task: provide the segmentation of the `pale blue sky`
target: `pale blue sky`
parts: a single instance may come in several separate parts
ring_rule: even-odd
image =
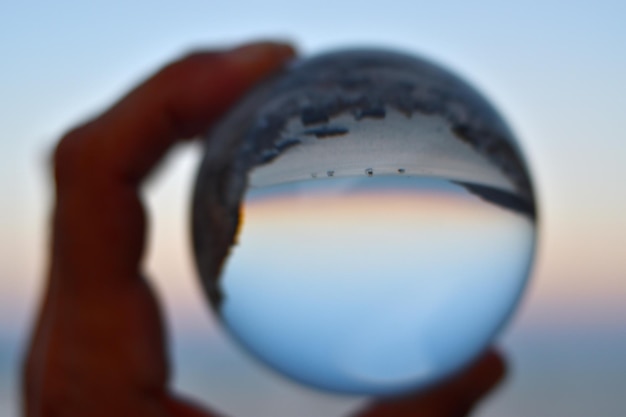
[[[305,54],[350,45],[384,45],[426,55],[452,68],[478,87],[497,105],[519,136],[535,178],[539,195],[541,219],[540,255],[533,284],[521,315],[511,330],[512,354],[519,362],[531,365],[549,360],[542,343],[554,329],[574,327],[580,340],[600,322],[608,332],[598,339],[598,346],[612,342],[613,329],[624,329],[626,286],[626,261],[623,255],[626,244],[626,195],[623,184],[626,177],[626,145],[623,122],[626,105],[626,3],[622,1],[419,1],[400,0],[288,2],[284,0],[260,1],[58,1],[3,0],[0,5],[0,191],[5,197],[0,200],[0,357],[0,407],[0,414],[12,414],[13,404],[5,405],[15,391],[14,379],[19,345],[2,340],[23,339],[45,263],[45,227],[49,198],[46,175],[47,154],[58,136],[69,126],[103,108],[156,67],[190,49],[207,46],[229,45],[256,37],[286,37],[298,43]],[[148,269],[158,272],[157,283],[167,294],[166,301],[176,336],[193,339],[208,321],[195,285],[187,244],[187,205],[198,154],[187,148],[172,157],[169,169],[153,181],[147,191],[155,223]],[[562,355],[563,368],[594,377],[575,392],[579,407],[538,410],[519,400],[532,392],[534,377],[520,369],[516,381],[490,410],[507,410],[510,416],[526,415],[579,416],[574,411],[607,395],[584,390],[601,381],[600,365],[578,370],[575,350]],[[609,397],[609,410],[626,409],[618,394]],[[182,371],[181,385],[194,390],[189,378],[191,366]],[[594,350],[579,354],[590,362]],[[193,349],[181,343],[180,349]]]
[[[164,62],[191,48],[227,44],[259,36],[286,37],[295,40],[306,53],[344,45],[363,44],[387,45],[424,54],[447,64],[477,84],[498,104],[523,139],[532,164],[542,178],[539,188],[558,186],[569,204],[579,189],[579,183],[597,182],[604,173],[617,177],[617,153],[599,151],[596,146],[623,148],[617,126],[625,105],[626,33],[622,21],[626,8],[621,1],[579,2],[545,1],[505,3],[496,1],[450,2],[397,1],[373,2],[342,1],[288,2],[281,0],[259,2],[137,1],[129,5],[116,1],[6,2],[0,5],[0,68],[3,78],[0,84],[2,155],[15,155],[3,169],[18,168],[35,152],[46,153],[53,138],[69,125],[107,105],[134,82]],[[591,171],[587,179],[574,180],[573,164],[558,165],[565,147],[570,161]],[[602,173],[592,167],[603,166]]]

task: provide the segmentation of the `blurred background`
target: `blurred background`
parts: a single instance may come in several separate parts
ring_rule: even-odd
[[[623,125],[626,115],[626,3],[621,1],[544,1],[506,2],[492,0],[423,2],[415,0],[289,2],[285,0],[266,0],[262,2],[192,0],[80,1],[60,0],[54,2],[3,0],[0,5],[0,416],[19,415],[19,372],[23,349],[38,301],[45,269],[50,205],[49,153],[64,130],[110,105],[118,96],[161,65],[192,49],[229,46],[255,38],[281,38],[295,41],[304,55],[344,46],[365,45],[391,47],[426,56],[448,66],[475,85],[492,100],[517,132],[535,179],[541,218],[538,254],[531,284],[518,314],[497,343],[509,359],[510,374],[503,386],[476,411],[474,416],[621,417],[626,416],[626,142]],[[191,256],[189,237],[189,200],[200,149],[189,145],[172,153],[165,166],[144,190],[151,213],[151,234],[147,265],[165,306],[172,343],[176,388],[235,417],[341,416],[366,399],[326,395],[291,384],[248,359],[223,335],[200,295]]]

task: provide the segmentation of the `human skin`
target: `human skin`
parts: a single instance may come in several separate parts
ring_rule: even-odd
[[[205,132],[250,88],[279,69],[295,55],[293,48],[280,43],[258,42],[230,50],[193,53],[166,66],[129,93],[103,114],[71,130],[59,142],[53,155],[55,199],[51,222],[49,263],[43,298],[24,365],[23,410],[26,417],[122,416],[169,417],[210,417],[218,414],[181,397],[171,390],[166,336],[158,301],[142,268],[147,228],[146,216],[140,195],[141,185],[173,146]],[[466,415],[502,378],[505,372],[504,362],[498,354],[490,350],[460,374],[428,392],[376,402],[354,414],[359,417],[456,417]]]

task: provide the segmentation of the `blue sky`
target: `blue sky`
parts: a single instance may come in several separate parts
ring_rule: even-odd
[[[622,249],[626,246],[626,193],[622,192],[626,171],[626,146],[623,124],[626,95],[626,3],[619,1],[450,1],[426,2],[404,0],[288,2],[284,0],[263,1],[58,1],[54,2],[5,0],[0,5],[0,192],[7,197],[0,201],[0,345],[0,392],[15,393],[15,373],[20,344],[37,299],[40,278],[45,267],[46,224],[49,202],[47,156],[57,137],[71,125],[104,108],[129,87],[163,63],[191,49],[234,44],[261,36],[293,39],[305,54],[350,45],[389,46],[431,57],[466,77],[492,100],[517,132],[534,175],[539,196],[541,224],[538,261],[530,291],[522,310],[504,341],[518,365],[514,381],[481,415],[506,410],[509,416],[526,415],[577,416],[576,412],[595,400],[609,403],[606,415],[626,409],[623,399],[609,389],[592,391],[608,367],[593,360],[605,346],[626,346],[626,341],[613,335],[625,327],[626,267]],[[154,226],[148,264],[165,299],[177,344],[175,353],[213,346],[201,334],[205,328],[213,328],[197,290],[188,247],[187,219],[189,195],[198,157],[198,149],[180,149],[146,189]],[[534,410],[524,398],[531,398],[535,364],[549,362],[553,355],[563,358],[562,369],[579,376],[582,386],[569,392],[579,408],[547,404]],[[181,367],[178,384],[202,396],[191,376],[193,366]],[[573,350],[579,341],[588,339],[593,329],[597,347]],[[0,414],[12,415],[15,403],[0,396]],[[560,346],[552,335],[568,330],[568,346]],[[626,359],[614,350],[604,358]],[[303,394],[298,401],[314,401]],[[227,392],[215,385],[212,392]]]

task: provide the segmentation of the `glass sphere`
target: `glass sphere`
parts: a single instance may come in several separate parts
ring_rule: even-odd
[[[208,298],[227,330],[243,347],[272,368],[302,383],[330,391],[377,395],[392,395],[429,386],[461,370],[485,350],[514,310],[526,284],[534,253],[536,225],[532,186],[516,140],[494,108],[468,84],[441,67],[419,58],[383,50],[346,50],[299,61],[246,96],[208,137],[193,199],[193,239],[199,274]]]

